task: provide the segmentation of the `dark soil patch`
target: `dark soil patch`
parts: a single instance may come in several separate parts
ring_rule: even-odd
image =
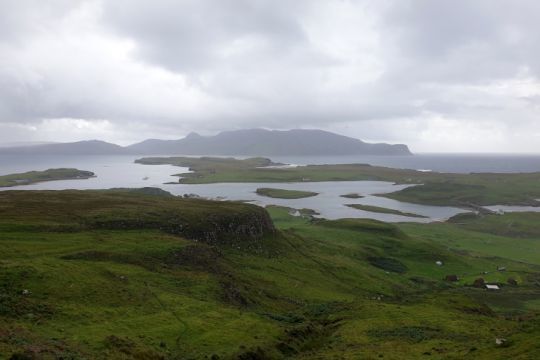
[[[374,329],[368,331],[368,335],[375,338],[384,339],[400,339],[415,343],[427,340],[435,339],[443,337],[443,333],[441,329],[419,326],[407,326],[391,329]]]
[[[52,317],[54,313],[54,308],[46,302],[42,295],[33,294],[31,290],[26,288],[26,284],[32,281],[39,281],[42,276],[31,267],[15,267],[13,268],[0,268],[0,316],[15,318],[24,318],[35,322]]]
[[[398,260],[392,258],[380,257],[369,257],[368,260],[371,265],[384,270],[401,274],[405,273],[408,269],[405,265]]]
[[[124,338],[113,335],[107,336],[104,341],[104,344],[110,351],[115,352],[122,358],[125,358],[141,360],[163,360],[166,358],[165,356],[154,351],[154,350],[143,348],[134,341],[128,338]]]
[[[102,261],[105,261],[140,266],[148,270],[154,271],[165,265],[160,255],[155,255],[153,256],[149,254],[143,255],[135,253],[119,253],[100,251],[84,251],[79,253],[69,254],[61,257],[61,259],[66,260]]]
[[[289,330],[285,330],[285,334],[275,346],[280,353],[285,356],[293,356],[300,353],[313,350],[321,347],[328,343],[328,340],[333,332],[335,332],[340,325],[340,319],[334,320],[326,320],[312,321],[295,327]]]
[[[165,261],[168,265],[179,266],[187,266],[192,268],[214,272],[219,272],[220,262],[222,255],[221,251],[217,248],[201,244],[202,245],[189,245],[173,251],[166,256]]]
[[[273,358],[269,356],[265,353],[265,351],[260,348],[256,348],[255,350],[249,350],[240,354],[236,357],[239,360],[269,360]]]
[[[485,304],[481,304],[477,306],[467,306],[460,308],[460,310],[468,314],[476,315],[487,316],[491,317],[495,315],[494,311],[488,306]]]

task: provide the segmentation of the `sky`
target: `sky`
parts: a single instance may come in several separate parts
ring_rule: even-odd
[[[538,24],[540,2],[535,0],[327,0],[213,0],[0,0],[0,143],[99,139],[125,145],[149,138],[178,139],[193,131],[209,135],[225,130],[252,128],[284,129],[317,128],[374,142],[405,143],[415,152],[495,152],[540,153],[540,28]]]

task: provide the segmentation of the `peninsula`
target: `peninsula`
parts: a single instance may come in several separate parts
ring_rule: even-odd
[[[61,180],[86,179],[96,176],[93,172],[69,168],[57,168],[55,169],[50,169],[42,171],[28,171],[30,172],[12,174],[0,176],[0,187],[10,187],[22,185],[27,185],[41,182]]]

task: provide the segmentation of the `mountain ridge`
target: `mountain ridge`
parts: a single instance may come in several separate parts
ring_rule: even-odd
[[[86,140],[82,141],[63,143],[57,143],[37,145],[0,148],[0,154],[17,155],[22,155],[26,154],[31,155],[102,155],[129,154],[125,147],[99,140]]]
[[[357,139],[321,130],[296,129],[283,131],[277,130],[250,129],[225,131],[213,136],[202,136],[196,133],[191,133],[182,139],[176,140],[161,140],[153,139],[130,145],[126,148],[133,152],[143,154],[155,154],[174,153],[190,155],[243,155],[260,156],[283,155],[350,155],[354,154],[377,155],[411,155],[410,151],[406,145],[400,144],[394,145],[381,143],[377,144],[367,143]]]
[[[405,144],[368,143],[358,139],[321,130],[309,129],[275,130],[255,129],[225,131],[212,136],[203,136],[193,132],[183,138],[174,140],[148,139],[125,147],[99,140],[91,140],[74,142],[0,148],[0,154],[4,154],[97,155],[131,154],[136,155],[172,154],[193,155],[218,155],[283,156],[287,155],[308,156],[337,155],[413,155]]]

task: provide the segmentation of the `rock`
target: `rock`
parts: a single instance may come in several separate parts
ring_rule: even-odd
[[[476,278],[473,283],[473,287],[480,288],[484,288],[485,286],[485,282],[484,278]]]
[[[512,286],[517,286],[518,284],[517,280],[511,277],[507,279],[507,283]]]

